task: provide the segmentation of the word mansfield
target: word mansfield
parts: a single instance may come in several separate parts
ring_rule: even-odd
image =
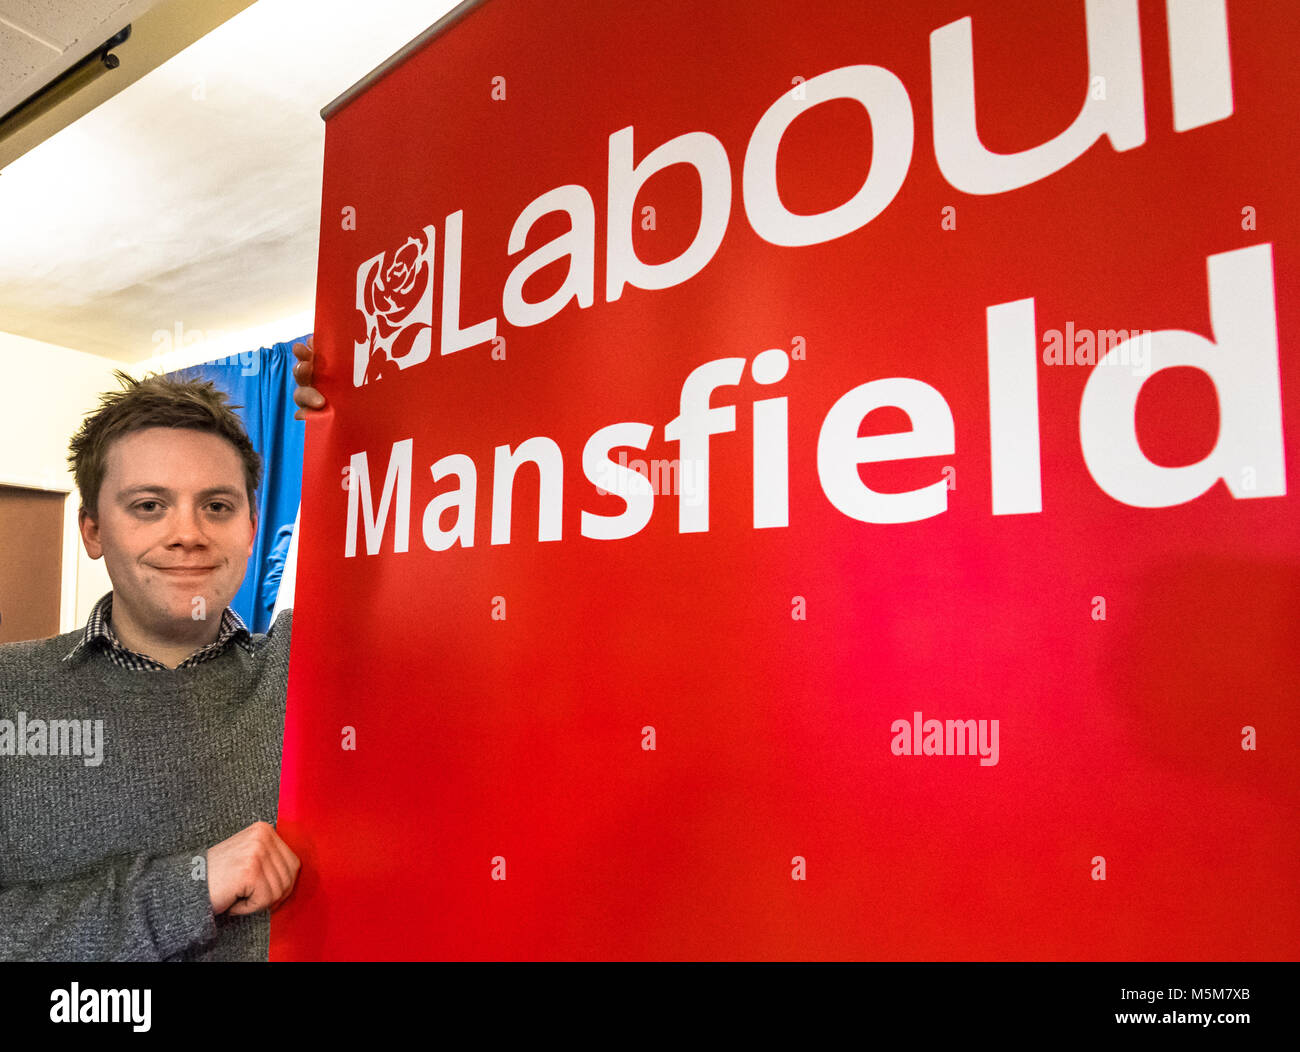
[[[103,763],[104,737],[104,720],[29,719],[25,711],[18,711],[16,722],[0,718],[0,757],[25,756],[81,756],[85,766],[96,767]]]
[[[1122,504],[1144,508],[1170,507],[1198,498],[1222,479],[1235,500],[1286,495],[1282,407],[1271,243],[1262,243],[1206,258],[1211,338],[1180,329],[1138,334],[1151,370],[1144,375],[1107,366],[1112,357],[1131,362],[1131,339],[1111,348],[1091,371],[1079,405],[1079,431],[1084,465],[1100,489]],[[816,464],[821,487],[834,508],[858,522],[887,524],[914,522],[940,515],[949,508],[947,478],[904,492],[876,492],[862,481],[859,464],[954,455],[954,417],[940,391],[918,378],[887,377],[868,381],[842,395],[825,414],[817,439]],[[1035,300],[1027,298],[986,308],[992,515],[1033,514],[1042,512]],[[755,384],[769,388],[783,381],[791,365],[786,351],[774,348],[757,353],[751,364],[739,356],[703,362],[682,383],[679,414],[662,428],[663,439],[680,447],[680,462],[693,470],[690,499],[676,498],[679,534],[707,532],[710,524],[710,439],[737,430],[737,407],[711,404],[717,389],[740,384],[747,368]],[[1136,409],[1143,386],[1156,372],[1177,367],[1197,368],[1211,380],[1220,409],[1217,440],[1209,453],[1196,463],[1167,468],[1146,458],[1137,436]],[[604,541],[631,537],[648,525],[655,507],[655,487],[624,458],[613,459],[613,449],[647,449],[656,427],[641,421],[621,421],[599,429],[585,442],[580,463],[588,482],[626,505],[617,515],[581,510],[581,536]],[[376,512],[367,452],[350,455],[345,557],[355,557],[360,523],[364,528],[366,555],[381,552],[391,512],[393,553],[408,552],[413,473],[413,438],[394,442]],[[533,463],[540,473],[537,540],[554,542],[562,537],[565,458],[557,442],[535,435],[516,445],[496,445],[492,479],[491,544],[510,544],[514,478],[521,464]],[[756,529],[789,526],[789,451],[787,398],[771,396],[752,405],[753,525]],[[427,503],[421,523],[424,544],[434,552],[475,545],[479,469],[470,456],[454,452],[431,463],[432,482],[455,481]],[[910,431],[860,437],[864,417],[885,406],[899,407],[911,421]]]

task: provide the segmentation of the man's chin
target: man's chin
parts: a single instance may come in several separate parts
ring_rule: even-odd
[[[165,628],[167,634],[175,636],[188,636],[203,633],[203,626],[219,619],[229,601],[208,592],[189,592],[164,598],[155,607],[159,629]]]

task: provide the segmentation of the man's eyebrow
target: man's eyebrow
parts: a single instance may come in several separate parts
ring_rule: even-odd
[[[169,498],[175,497],[175,491],[166,487],[155,485],[138,485],[119,492],[119,498],[125,500],[143,493],[153,493]],[[229,496],[238,497],[244,495],[244,491],[235,487],[223,486],[206,488],[197,494],[201,499],[215,496]]]

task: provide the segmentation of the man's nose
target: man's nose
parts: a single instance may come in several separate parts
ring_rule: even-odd
[[[192,508],[178,507],[172,517],[169,543],[173,545],[179,544],[187,547],[206,544],[206,533],[203,519],[198,509]]]

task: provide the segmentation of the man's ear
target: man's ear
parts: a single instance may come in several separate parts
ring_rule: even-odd
[[[251,510],[250,518],[251,522],[251,530],[250,543],[248,555],[251,558],[257,540],[258,526],[257,510],[255,504]]]
[[[88,556],[92,559],[100,559],[103,554],[103,549],[99,534],[99,528],[96,520],[92,517],[83,505],[79,510],[78,521],[79,528]]]

